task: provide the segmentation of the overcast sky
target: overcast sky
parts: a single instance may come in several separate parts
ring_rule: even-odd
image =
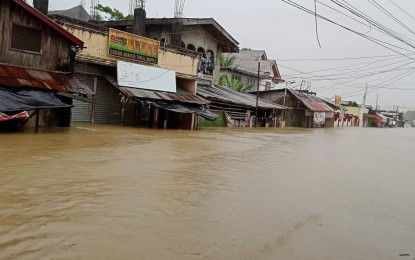
[[[187,0],[184,11],[185,17],[213,17],[236,39],[240,42],[240,46],[255,49],[263,49],[267,52],[268,58],[277,60],[282,77],[287,80],[294,80],[298,83],[304,79],[311,82],[311,88],[320,96],[330,98],[335,95],[343,96],[344,101],[351,99],[361,103],[366,82],[369,84],[368,102],[374,106],[376,102],[376,95],[379,94],[379,103],[382,107],[395,105],[415,108],[415,51],[410,47],[372,29],[361,19],[359,23],[323,5],[328,5],[346,13],[346,11],[326,0],[320,0],[316,12],[368,36],[374,37],[403,49],[394,49],[407,56],[398,54],[346,30],[321,20],[318,21],[318,27],[321,49],[316,38],[314,17],[279,0],[259,0],[255,1],[227,0]],[[415,34],[408,31],[415,30],[415,0],[348,0],[346,1],[380,23],[404,36],[415,45]],[[147,17],[172,17],[174,12],[174,0],[146,0]],[[79,4],[80,0],[50,0],[51,10],[68,8]],[[126,13],[129,11],[129,0],[120,1],[100,0],[100,4],[112,6]],[[370,1],[374,1],[387,10],[410,29],[404,28],[374,6]],[[293,0],[297,3],[314,10],[314,0]],[[303,59],[329,59],[363,57],[372,57],[374,56],[388,56],[384,57],[341,60],[319,60],[307,61]],[[89,11],[90,1],[85,0],[86,6]],[[388,87],[380,89],[374,87]],[[292,59],[302,59],[298,61]]]

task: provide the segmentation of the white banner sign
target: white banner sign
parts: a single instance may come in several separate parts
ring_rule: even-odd
[[[171,92],[176,92],[176,76],[175,71],[171,71],[154,67],[146,66],[127,62],[117,61],[117,82],[119,86],[123,87],[127,87],[160,91]]]

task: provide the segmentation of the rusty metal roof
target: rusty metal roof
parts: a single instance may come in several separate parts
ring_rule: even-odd
[[[92,95],[93,93],[87,86],[83,84],[72,74],[66,73],[45,71],[25,68],[3,64],[0,64],[0,86],[13,87],[21,88],[24,87],[53,90],[61,92],[89,95]]]
[[[203,98],[178,88],[176,93],[160,91],[156,91],[144,89],[135,88],[127,87],[119,87],[115,78],[108,75],[103,76],[112,84],[118,89],[126,96],[130,98],[136,98],[146,100],[157,100],[170,101],[194,104],[204,105],[209,103],[209,101]]]
[[[228,103],[231,103],[244,106],[251,107],[256,107],[256,96],[251,94],[239,92],[231,88],[226,87],[214,86],[198,86],[197,94],[209,100],[213,99]],[[275,109],[287,109],[287,107],[269,102],[263,99],[259,98],[258,101],[258,107],[264,108]]]
[[[324,101],[318,97],[312,94],[302,92],[287,88],[287,93],[290,93],[294,98],[303,103],[306,108],[312,111],[319,112],[333,112],[334,110],[331,106]],[[276,89],[272,90],[260,91],[260,93],[284,92],[285,91],[284,87],[283,89]]]
[[[298,99],[302,101],[302,102],[306,107],[312,111],[323,112],[333,112],[334,110],[327,104],[322,100],[314,95],[302,93],[296,93],[295,91],[291,91]]]

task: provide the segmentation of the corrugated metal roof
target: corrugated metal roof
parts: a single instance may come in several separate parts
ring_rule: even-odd
[[[155,100],[172,101],[186,103],[204,105],[209,103],[209,101],[203,98],[180,89],[177,89],[176,93],[169,92],[157,91],[142,89],[127,87],[119,87],[115,78],[108,75],[103,76],[112,84],[117,88],[125,95],[130,98],[134,97],[139,99],[150,100]]]
[[[239,92],[231,88],[216,86],[199,86],[198,89],[197,94],[209,100],[214,99],[224,102],[236,104],[251,107],[256,107],[256,96],[251,94]],[[287,109],[287,107],[269,102],[265,100],[258,98],[258,107],[264,108],[275,109]]]
[[[322,100],[314,95],[302,93],[298,93],[290,89],[288,90],[298,99],[309,109],[312,111],[323,112],[333,112],[334,110],[327,104]]]
[[[53,90],[63,92],[79,94],[90,95],[94,94],[87,86],[83,84],[72,74],[65,73],[44,71],[25,68],[13,66],[2,64],[0,64],[0,85],[10,87],[19,87],[17,88],[26,87],[44,89]]]

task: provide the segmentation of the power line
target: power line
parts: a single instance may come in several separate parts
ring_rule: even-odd
[[[387,57],[392,57],[403,56],[400,54],[395,54],[391,55],[387,55],[371,56],[353,57],[335,58],[321,58],[311,59],[313,58],[307,59],[276,59],[279,61],[337,61],[352,60],[371,59]],[[412,53],[406,53],[409,55],[415,55]]]
[[[412,34],[415,35],[415,32],[412,30],[406,25],[398,19],[375,0],[368,0],[369,2],[380,10],[395,21],[396,22],[407,30]]]
[[[409,17],[415,21],[415,18],[399,6],[394,2],[391,0],[387,0],[390,2],[398,8],[403,12],[409,16]]]
[[[392,44],[388,43],[378,39],[365,35],[345,26],[342,25],[325,17],[318,14],[315,14],[310,10],[302,6],[297,4],[294,2],[290,0],[282,0],[282,1],[299,9],[309,14],[313,15],[317,15],[319,18],[329,22],[338,26],[346,30],[354,33],[364,38],[392,51],[407,57],[408,58],[412,59],[414,58],[408,56],[403,53],[396,50],[392,48],[392,47],[410,52],[412,52],[408,50]],[[386,45],[392,46],[391,48]]]
[[[356,16],[361,18],[370,23],[376,28],[377,28],[382,31],[389,36],[411,47],[411,48],[415,48],[415,46],[412,44],[403,39],[404,38],[408,39],[413,42],[413,39],[411,39],[388,28],[374,19],[364,13],[357,8],[350,4],[346,1],[342,0],[345,4],[340,3],[338,0],[329,0],[334,3],[340,7],[348,11]]]

